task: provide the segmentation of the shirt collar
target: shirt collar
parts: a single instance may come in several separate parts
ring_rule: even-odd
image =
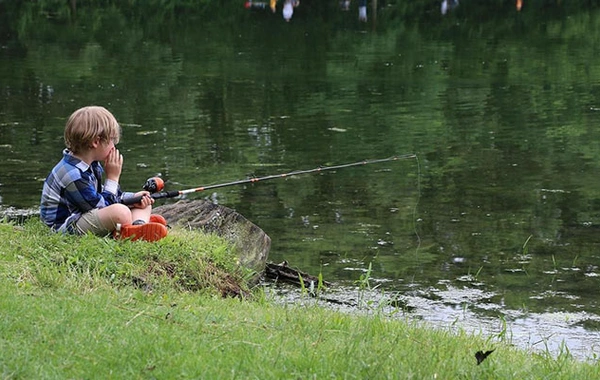
[[[74,156],[68,149],[64,149],[63,153],[64,159],[66,162],[76,167],[82,171],[86,171],[91,167],[86,162]]]

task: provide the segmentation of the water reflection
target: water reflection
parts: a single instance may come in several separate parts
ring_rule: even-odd
[[[278,0],[271,0],[268,2],[247,0],[244,4],[244,7],[248,9],[265,9],[270,8],[274,14],[277,10],[277,4]],[[298,7],[300,4],[300,0],[283,0],[282,11],[282,15],[285,21],[289,22],[292,18],[294,12],[294,8]]]
[[[298,0],[284,0],[283,8],[282,10],[283,18],[288,22],[290,21],[292,17],[294,12],[294,8],[298,6],[301,2]]]
[[[455,8],[459,5],[459,0],[443,0],[440,7],[441,11],[441,14],[444,15]]]
[[[358,5],[358,15],[359,21],[366,22],[367,22],[367,6],[366,8],[367,1],[365,0],[359,0]]]
[[[265,9],[270,6],[269,5],[267,2],[259,1],[255,1],[249,0],[244,3],[245,8],[250,9]]]
[[[358,0],[358,17],[359,21],[363,22],[367,22],[367,0]],[[340,8],[344,11],[349,11],[350,9],[351,1],[349,0],[341,0],[339,4]],[[374,5],[376,4],[376,0],[375,0]]]

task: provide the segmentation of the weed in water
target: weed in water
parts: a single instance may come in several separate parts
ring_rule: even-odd
[[[523,256],[524,254],[525,256],[528,252],[528,243],[532,237],[534,235],[530,235],[526,240],[522,247]]]
[[[370,282],[371,275],[372,269],[372,264],[370,261],[367,271],[361,275],[359,279],[356,282],[358,286],[358,303],[359,307],[368,306],[372,305],[372,301],[365,301],[365,295],[366,291],[371,289]]]

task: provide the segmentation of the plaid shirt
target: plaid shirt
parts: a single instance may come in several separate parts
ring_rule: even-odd
[[[101,181],[103,169],[99,162],[94,161],[91,166],[72,155],[66,148],[63,152],[63,158],[53,169],[45,180],[41,198],[40,215],[43,222],[54,230],[66,233],[79,233],[75,225],[82,214],[96,208],[101,208],[119,202],[123,195],[128,194],[121,191],[117,182],[108,179],[103,187]]]

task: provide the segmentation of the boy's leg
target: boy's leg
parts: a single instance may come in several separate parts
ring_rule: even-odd
[[[89,232],[99,236],[106,236],[115,230],[117,224],[132,224],[132,216],[128,207],[121,204],[115,204],[101,209],[94,209],[82,215],[76,224],[77,228],[81,234]]]
[[[152,214],[152,206],[149,206],[143,209],[132,209],[132,223],[134,223],[139,220],[140,220],[146,223],[158,223],[162,224],[166,226],[167,222],[165,218],[161,215],[157,214]]]
[[[141,209],[130,209],[126,206],[121,204],[114,204],[104,208],[91,210],[91,211],[83,215],[77,223],[77,227],[81,233],[91,232],[99,236],[106,236],[116,231],[114,236],[123,239],[155,241],[164,238],[167,234],[167,230],[166,223],[158,223],[150,220],[151,206]],[[144,222],[137,225],[131,224],[137,220]],[[120,230],[116,233],[117,224],[121,225]]]
[[[149,206],[142,209],[140,208],[134,208],[130,210],[132,222],[139,220],[141,220],[146,223],[149,222],[152,209],[152,206]]]
[[[117,224],[126,225],[130,224],[133,222],[131,209],[125,205],[117,203],[118,204],[113,204],[103,208],[98,209],[97,213],[101,223],[109,232],[115,231]]]

